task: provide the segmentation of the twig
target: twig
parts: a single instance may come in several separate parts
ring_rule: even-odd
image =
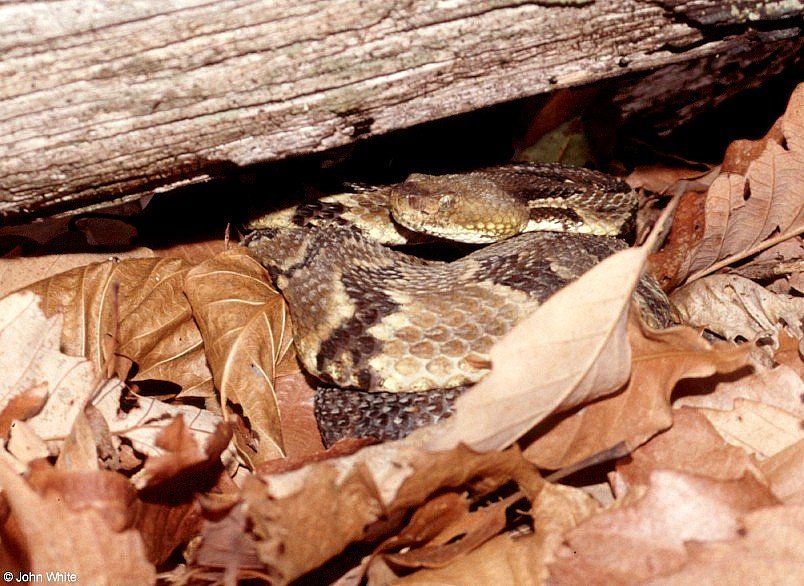
[[[804,222],[779,235],[761,242],[745,250],[727,257],[717,262],[705,269],[700,270],[685,279],[685,284],[708,275],[720,269],[733,263],[758,253],[772,246],[788,239],[796,236],[804,232]]]

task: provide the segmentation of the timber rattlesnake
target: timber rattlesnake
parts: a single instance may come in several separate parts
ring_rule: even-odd
[[[306,370],[319,379],[338,388],[318,389],[315,412],[326,444],[348,435],[395,438],[447,414],[456,395],[487,373],[488,352],[493,343],[552,294],[627,244],[614,236],[627,232],[633,220],[637,198],[628,185],[613,177],[585,169],[553,164],[522,163],[493,167],[461,175],[412,175],[403,183],[332,196],[262,217],[245,241],[254,254],[265,265],[289,304],[298,354]],[[483,242],[504,239],[451,262],[424,260],[383,246],[416,240],[418,232]],[[670,323],[669,304],[655,281],[644,276],[634,294],[644,320],[659,328]]]

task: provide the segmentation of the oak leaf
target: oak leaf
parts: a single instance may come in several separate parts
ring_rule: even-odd
[[[680,472],[657,470],[651,474],[646,492],[632,503],[591,517],[567,533],[564,545],[557,554],[557,561],[549,566],[553,584],[610,583],[618,584],[635,583],[680,568],[688,560],[684,544],[689,540],[708,541],[736,538],[741,528],[740,517],[756,509],[778,504],[776,498],[750,474],[736,480],[716,480]]]
[[[804,565],[804,506],[777,506],[749,512],[742,521],[743,526],[739,536],[727,541],[701,542],[693,541],[686,544],[686,562],[683,567],[671,575],[654,578],[645,583],[657,586],[700,584],[795,584],[800,582]]]
[[[711,345],[689,327],[677,327],[661,331],[648,330],[632,320],[629,336],[633,357],[631,376],[625,390],[585,406],[582,410],[572,414],[557,417],[547,425],[536,430],[537,438],[525,450],[526,456],[541,467],[553,469],[564,467],[622,442],[632,451],[658,432],[672,426],[671,395],[679,379],[708,377],[716,373],[732,372],[746,364],[746,349],[725,344]]]

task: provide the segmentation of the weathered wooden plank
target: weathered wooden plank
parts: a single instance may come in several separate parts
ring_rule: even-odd
[[[211,2],[199,0],[108,2],[100,0],[53,1],[0,3],[0,201],[0,218],[7,222],[116,199],[127,199],[189,182],[202,181],[230,165],[242,165],[327,149],[356,139],[520,97],[716,53],[740,42],[739,30],[728,35],[690,20],[676,1],[672,9],[644,0],[533,3],[521,0],[409,0],[401,3],[382,0],[232,0]],[[789,31],[795,7],[773,15]]]

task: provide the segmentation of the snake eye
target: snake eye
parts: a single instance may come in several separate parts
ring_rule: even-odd
[[[453,203],[454,199],[454,195],[450,194],[447,194],[440,196],[438,204],[440,209],[445,209],[451,207]]]

